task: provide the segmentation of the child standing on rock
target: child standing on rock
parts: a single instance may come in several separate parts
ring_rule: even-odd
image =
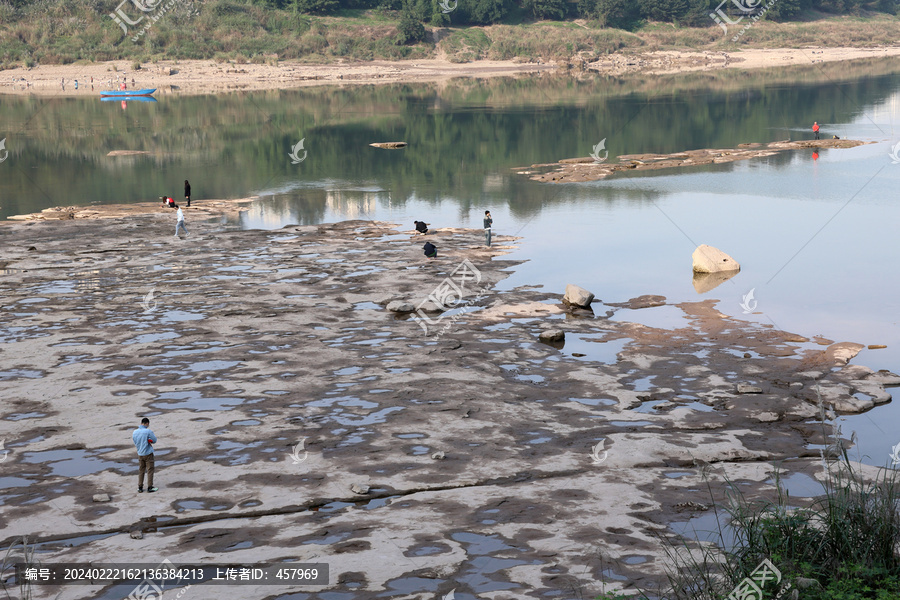
[[[185,225],[184,220],[184,215],[182,209],[176,204],[177,212],[176,216],[177,218],[175,236],[177,239],[179,236],[179,228],[184,230],[185,235],[189,235]]]

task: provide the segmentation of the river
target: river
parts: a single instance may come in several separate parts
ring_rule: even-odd
[[[514,257],[527,260],[502,286],[537,285],[560,294],[568,282],[582,285],[608,304],[644,294],[663,294],[669,303],[716,299],[722,313],[811,337],[887,345],[886,349],[863,350],[853,362],[900,373],[900,248],[895,237],[900,218],[900,66],[887,60],[792,69],[634,78],[542,76],[484,81],[461,79],[439,84],[405,84],[190,96],[159,90],[157,102],[102,102],[89,89],[79,98],[0,97],[7,154],[0,166],[0,218],[56,206],[149,201],[166,194],[179,199],[184,178],[191,180],[194,199],[261,196],[233,227],[269,228],[360,218],[396,221],[411,230],[414,218],[438,227],[480,227],[484,209],[493,212],[494,232],[523,236]],[[788,152],[765,158],[682,170],[620,175],[598,182],[558,185],[532,182],[518,167],[589,155],[601,141],[611,160],[622,154],[734,147],[741,143],[810,138],[813,120],[822,124],[822,135],[876,142],[851,149]],[[883,466],[900,420],[900,402],[849,419],[844,432],[859,430],[865,461]],[[691,253],[701,242],[718,247],[742,263],[741,274],[702,295],[692,286]],[[646,325],[673,328],[687,323],[663,307],[644,311]],[[405,150],[386,150],[369,147],[370,142],[407,141]],[[109,157],[113,150],[146,151],[146,155]]]

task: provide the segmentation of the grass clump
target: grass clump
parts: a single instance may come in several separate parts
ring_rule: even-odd
[[[800,508],[791,500],[776,473],[777,499],[750,501],[729,481],[724,509],[728,522],[718,524],[721,548],[669,545],[667,552],[675,567],[670,572],[667,600],[718,600],[728,595],[766,559],[781,572],[782,580],[764,589],[766,598],[797,598],[802,594],[803,600],[896,600],[900,595],[900,485],[896,469],[879,468],[874,476],[864,475],[862,466],[851,461],[838,428],[834,433],[834,443],[827,446],[837,460],[830,464],[822,457],[826,475],[822,495]],[[729,533],[734,538],[733,548],[724,550]]]

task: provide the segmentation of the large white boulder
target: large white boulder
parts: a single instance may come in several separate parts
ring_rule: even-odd
[[[594,298],[594,294],[578,286],[571,284],[567,284],[563,301],[567,304],[584,308],[590,308],[591,303]]]
[[[740,264],[727,254],[716,248],[702,243],[692,254],[693,264],[693,271],[701,273],[715,273],[729,271],[740,271]]]

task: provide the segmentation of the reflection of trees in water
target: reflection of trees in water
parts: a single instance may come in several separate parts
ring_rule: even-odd
[[[841,83],[806,83],[812,74],[802,69],[794,71],[794,86],[788,69],[761,75],[729,72],[623,79],[596,76],[582,79],[546,75],[516,79],[458,80],[440,84],[358,86],[351,89],[322,88],[189,97],[169,96],[154,104],[134,104],[125,112],[95,98],[60,101],[25,98],[4,99],[4,117],[14,130],[7,134],[11,157],[4,165],[2,214],[28,212],[55,205],[147,201],[164,194],[179,198],[184,178],[192,181],[195,199],[245,197],[264,189],[304,188],[273,200],[273,210],[285,210],[288,196],[300,221],[313,222],[324,215],[326,199],[311,192],[309,185],[331,193],[333,214],[355,214],[348,187],[390,190],[390,205],[401,207],[412,198],[430,205],[452,200],[464,212],[481,206],[508,203],[517,214],[527,215],[563,197],[642,201],[644,192],[604,191],[604,186],[584,186],[586,192],[531,182],[513,168],[587,155],[603,139],[611,161],[619,154],[668,153],[707,147],[728,148],[744,142],[784,139],[790,130],[805,129],[815,120],[828,123],[851,122],[864,107],[887,101],[900,87],[898,74],[882,75],[884,64],[871,61],[860,67],[869,77]],[[306,159],[295,166],[287,155],[300,138],[305,140]],[[368,147],[375,141],[407,141],[410,146],[400,151]],[[148,150],[151,156],[106,157],[109,150]],[[768,157],[771,165],[787,164],[790,154]],[[847,74],[847,64],[819,66]],[[28,135],[14,131],[28,122]],[[35,180],[43,192],[35,193]]]
[[[255,227],[270,229],[280,228],[288,224],[309,225],[323,222],[326,212],[327,202],[326,191],[317,189],[305,189],[297,192],[263,196],[243,213],[241,220],[243,224],[251,224]]]

